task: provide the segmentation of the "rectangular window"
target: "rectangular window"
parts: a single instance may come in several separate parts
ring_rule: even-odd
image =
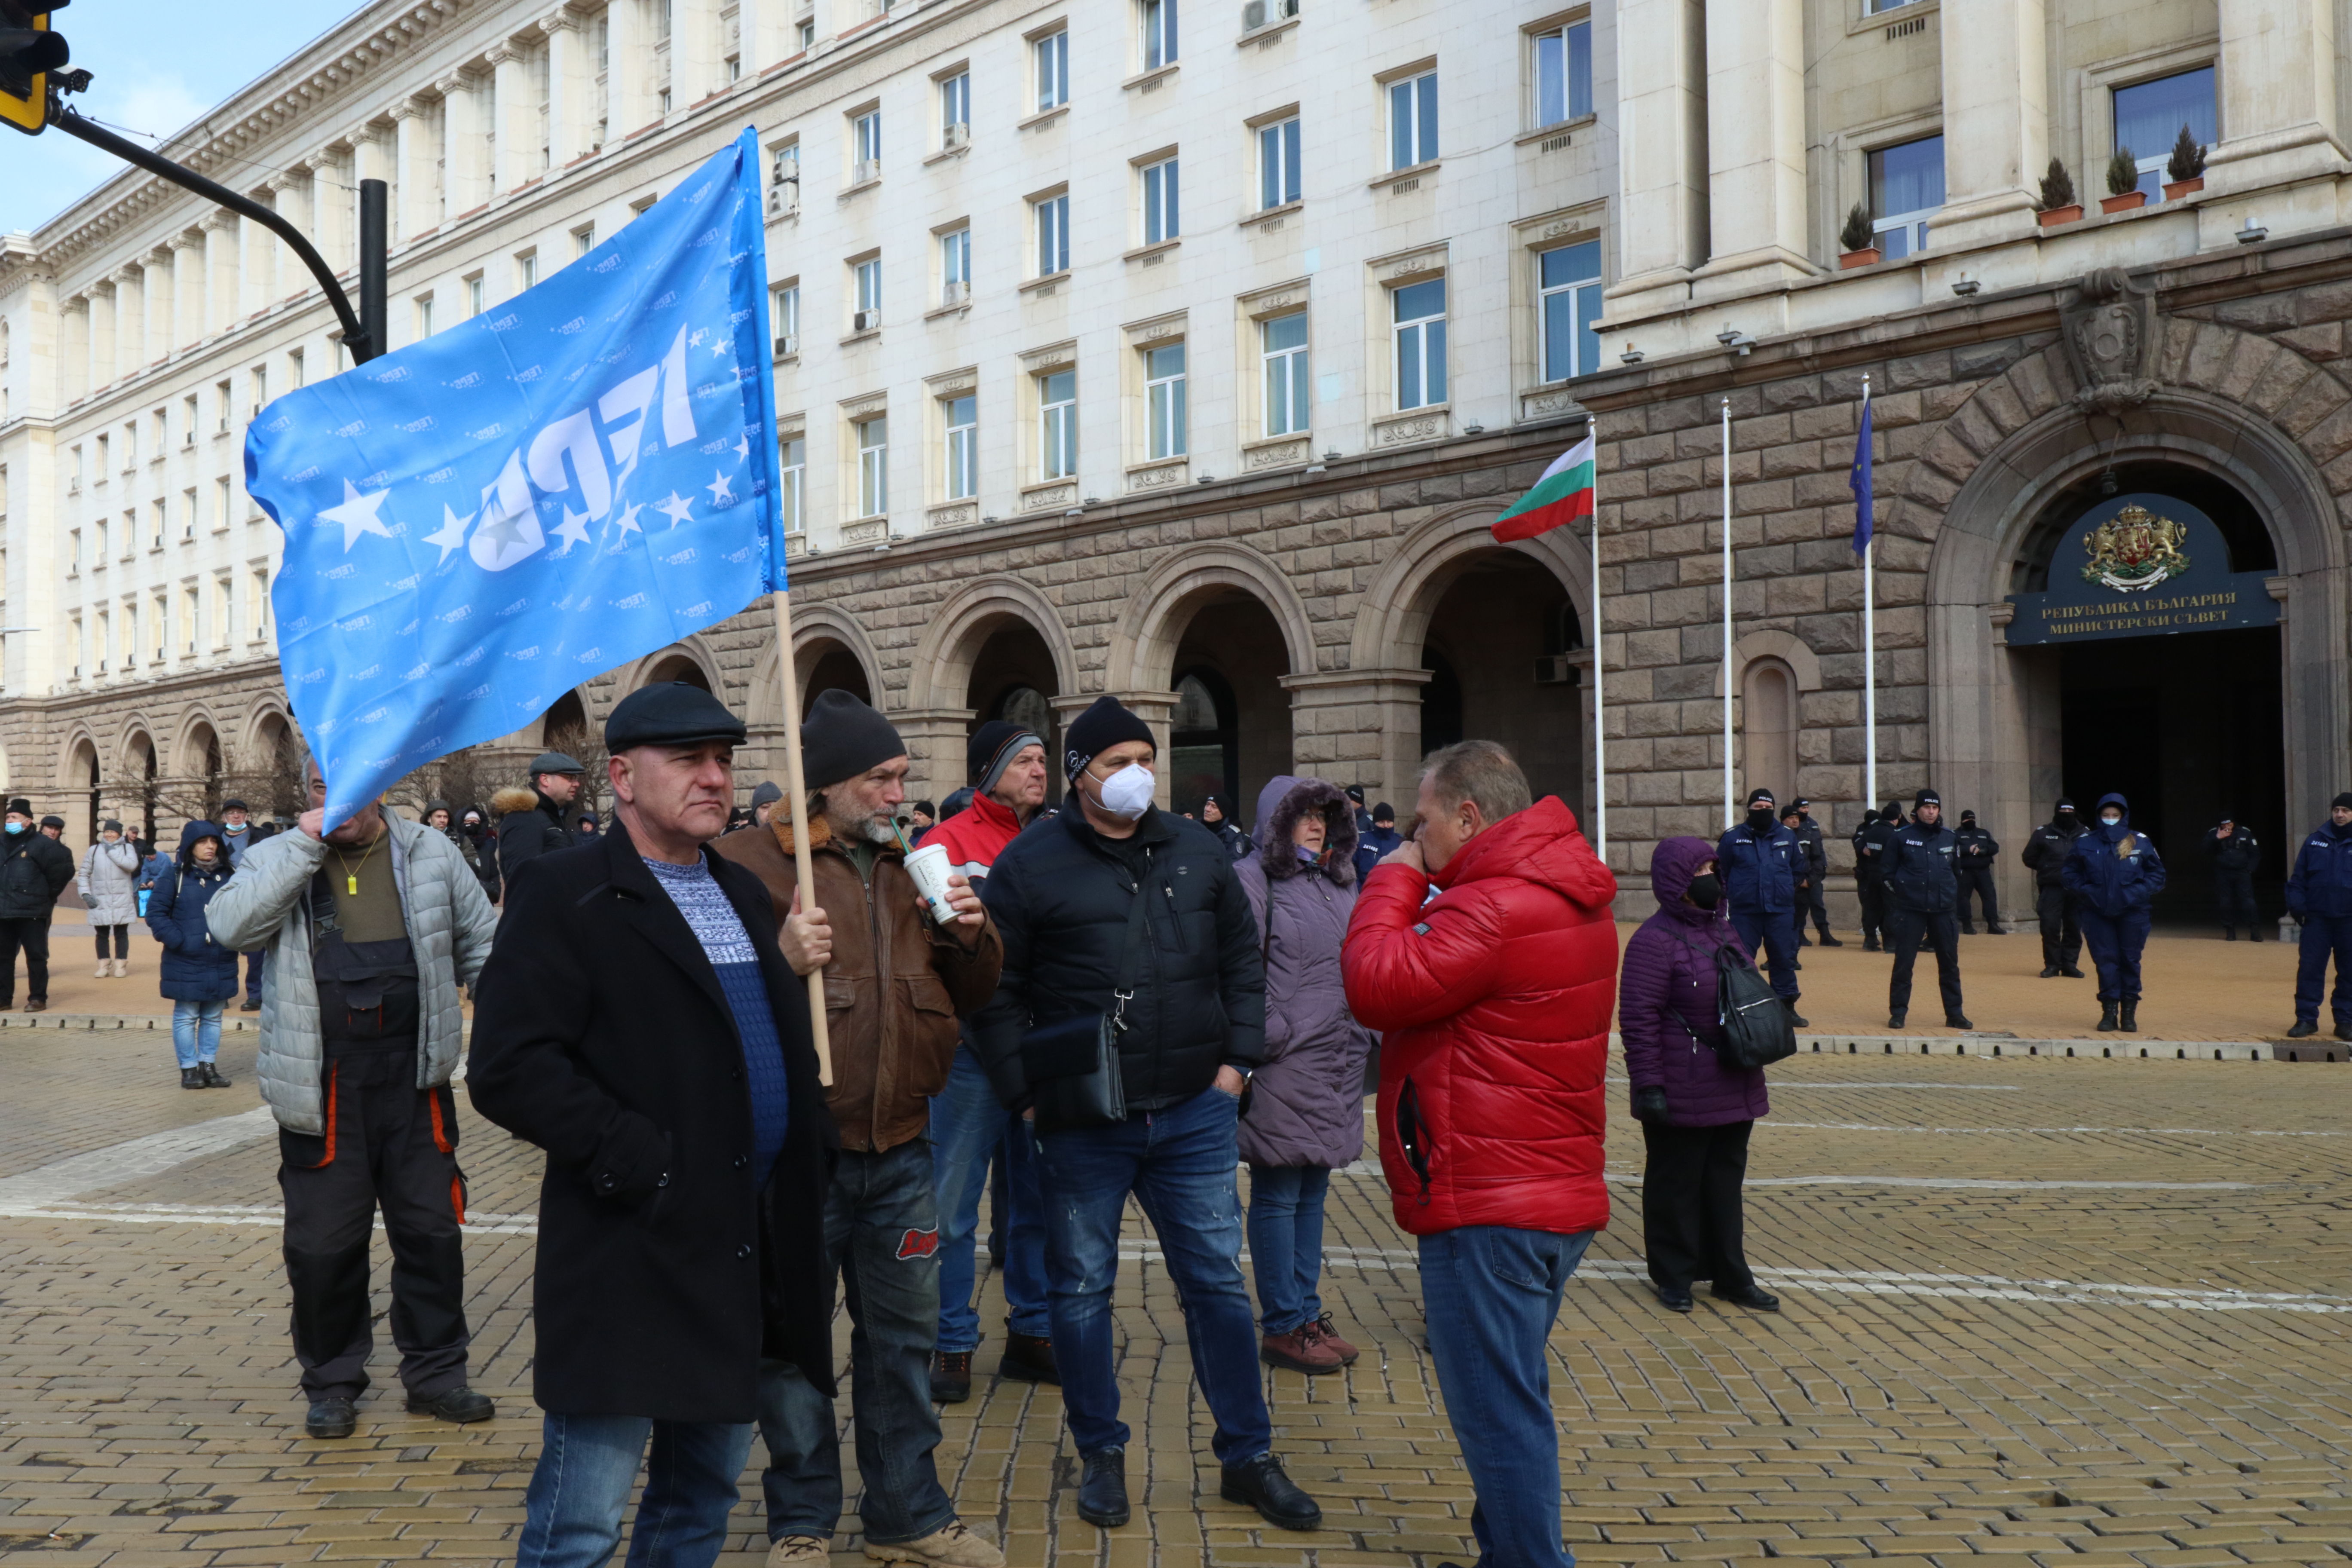
[[[108,519],[101,517],[95,521],[95,547],[94,564],[103,566],[109,559],[110,529]]]
[[[776,354],[781,358],[799,353],[800,321],[800,289],[795,283],[775,289],[772,302],[772,326],[777,337]]]
[[[801,532],[805,527],[804,483],[806,460],[805,441],[800,435],[783,437],[780,442],[780,462],[782,479],[780,505],[787,534]]]
[[[887,429],[886,417],[878,416],[856,422],[855,427],[858,454],[858,493],[861,517],[877,517],[887,512]]]
[[[1446,399],[1446,356],[1445,280],[1441,278],[1396,289],[1391,292],[1395,335],[1397,408],[1401,411],[1442,403]]]
[[[1148,458],[1156,459],[1182,456],[1187,450],[1187,402],[1186,348],[1182,343],[1144,350]]]
[[[1076,477],[1077,434],[1075,370],[1067,370],[1039,375],[1036,382],[1040,405],[1040,475],[1046,479]]]
[[[192,541],[195,538],[197,530],[197,490],[192,487],[184,489],[181,494],[181,536],[184,541]]]
[[[422,341],[433,335],[435,330],[434,312],[434,297],[430,294],[415,297],[413,305],[415,341]]]
[[[1177,0],[1139,0],[1139,9],[1141,31],[1141,57],[1144,70],[1153,70],[1175,63],[1179,57]]]
[[[231,479],[226,476],[219,476],[214,482],[214,497],[212,528],[216,531],[227,530],[232,518],[232,500]]]
[[[262,641],[268,633],[270,605],[270,589],[269,574],[266,568],[253,572],[251,578],[250,606],[251,640]]]
[[[1178,237],[1181,233],[1179,159],[1170,158],[1147,166],[1141,171],[1143,192],[1143,242],[1149,246]]]
[[[215,384],[215,393],[217,414],[216,434],[226,434],[230,431],[233,419],[231,383],[225,380]]]
[[[306,361],[304,349],[297,348],[290,351],[288,355],[290,388],[298,390],[306,385]]]
[[[977,493],[977,444],[976,395],[969,395],[940,399],[945,441],[945,499],[951,500],[974,498]]]
[[[194,446],[199,417],[199,406],[197,395],[191,394],[183,398],[183,447]]]
[[[1301,200],[1300,122],[1296,117],[1260,128],[1257,134],[1262,209],[1280,206]]]
[[[881,273],[878,257],[856,263],[853,268],[856,315],[853,321],[853,330],[860,331],[875,330],[880,325]]]
[[[78,491],[81,487],[83,480],[84,447],[78,444],[71,447],[69,489]]]
[[[230,630],[233,621],[232,585],[228,576],[216,577],[214,584],[211,647],[216,649],[226,649],[230,644]]]
[[[971,232],[968,226],[950,231],[940,237],[942,306],[954,306],[969,299],[971,279]]]
[[[181,642],[184,656],[193,656],[199,650],[201,605],[200,590],[190,586],[182,595],[181,616]]]
[[[1599,340],[1592,325],[1601,310],[1601,258],[1599,240],[1545,250],[1537,256],[1542,353],[1541,380],[1555,383],[1601,369]]]
[[[1040,113],[1069,102],[1068,36],[1065,29],[1034,40],[1034,58],[1037,86],[1037,110]]]
[[[136,511],[126,510],[122,516],[120,538],[121,545],[121,559],[127,562],[132,559],[137,551],[138,525]]]
[[[96,476],[99,482],[103,483],[109,475],[110,456],[110,436],[100,435],[95,439]]]
[[[961,146],[968,140],[970,121],[970,80],[968,72],[961,72],[940,81],[939,86],[942,149]]]
[[[1308,313],[1301,311],[1263,321],[1260,331],[1265,385],[1265,434],[1270,437],[1299,433],[1309,429]]]
[[[69,530],[69,574],[79,574],[82,568],[82,532],[79,528]]]
[[[134,421],[122,426],[121,458],[122,471],[128,474],[135,468],[138,458],[138,426]],[[257,389],[261,372],[257,371]],[[261,400],[257,398],[257,409]]]
[[[1438,157],[1437,74],[1433,70],[1389,85],[1391,169],[1403,169],[1433,161]]]
[[[150,503],[150,550],[161,550],[165,543],[168,521],[167,504],[164,500],[158,499]]]
[[[596,242],[595,226],[592,224],[572,232],[575,258],[586,257],[593,248]]]
[[[158,595],[152,602],[149,618],[151,658],[159,663],[166,658],[168,647],[168,622],[170,605],[167,596]]]
[[[1929,219],[1945,203],[1945,174],[1942,135],[1937,135],[1870,152],[1867,159],[1874,238],[1886,259],[1914,254],[1928,243]]]
[[[799,211],[801,196],[801,162],[799,142],[795,141],[772,150],[770,171],[770,211],[772,216],[786,216]]]
[[[485,308],[485,294],[484,279],[481,273],[477,273],[464,279],[467,295],[469,317],[481,315]]]
[[[1588,20],[1538,34],[1535,37],[1537,90],[1537,126],[1547,126],[1591,115],[1591,26]]]
[[[2185,128],[2191,141],[2208,148],[2217,140],[2213,68],[2209,66],[2113,90],[2114,146],[2130,152],[2140,173],[2138,187],[2151,203],[2161,200],[2161,185],[2168,177],[2165,167],[2177,139]]]
[[[863,184],[879,177],[881,148],[881,113],[876,109],[856,116],[853,122],[853,184]]]
[[[1070,266],[1068,226],[1068,195],[1065,193],[1034,203],[1037,238],[1037,275],[1043,277],[1066,271]]]
[[[518,291],[526,290],[535,286],[537,279],[537,258],[535,251],[520,254],[515,258]]]

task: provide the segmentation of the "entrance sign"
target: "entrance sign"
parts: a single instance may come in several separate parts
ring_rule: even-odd
[[[2274,626],[2280,607],[2265,588],[2272,572],[2231,573],[2226,542],[2219,528],[2198,509],[2172,497],[2140,492],[2107,500],[2085,513],[2059,542],[2050,568],[2048,592],[2010,595],[2016,613],[2006,629],[2006,642],[2013,647]]]

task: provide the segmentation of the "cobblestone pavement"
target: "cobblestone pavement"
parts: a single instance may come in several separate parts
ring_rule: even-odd
[[[1786,1310],[1760,1318],[1701,1299],[1688,1319],[1662,1312],[1640,1284],[1638,1138],[1612,1086],[1613,1225],[1570,1288],[1552,1339],[1569,1538],[1583,1562],[1908,1559],[1916,1563],[2127,1565],[2342,1562],[2352,1553],[2352,1071],[2288,1063],[1803,1057],[1775,1069],[1775,1115],[1757,1133],[1748,1209],[1752,1256]],[[501,1400],[496,1422],[458,1429],[402,1413],[386,1346],[354,1439],[316,1444],[301,1436],[276,1234],[275,1140],[252,1095],[249,1034],[223,1053],[234,1091],[182,1092],[152,1032],[0,1033],[0,1552],[33,1565],[509,1560],[539,1426],[529,1400],[534,1151],[465,1114],[462,1150],[478,1212],[467,1243],[476,1384]],[[1072,1458],[1055,1391],[986,1379],[947,1416],[941,1465],[967,1517],[999,1531],[1018,1566],[1327,1568],[1468,1562],[1468,1489],[1426,1353],[1411,1243],[1393,1227],[1377,1176],[1351,1172],[1334,1182],[1326,1297],[1366,1355],[1343,1376],[1267,1375],[1283,1454],[1328,1510],[1325,1529],[1292,1536],[1221,1501],[1171,1285],[1137,1217],[1117,1293],[1138,1518],[1108,1536],[1075,1518]],[[750,1475],[727,1563],[759,1563],[764,1534]],[[1002,1298],[987,1280],[982,1322],[999,1330]],[[835,1547],[857,1562],[854,1517]]]

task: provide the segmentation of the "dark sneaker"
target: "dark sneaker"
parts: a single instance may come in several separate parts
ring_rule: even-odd
[[[239,1011],[248,1013],[261,1011],[262,1002],[257,998],[248,998],[241,1004]]]
[[[2286,1037],[2297,1039],[2310,1037],[2317,1033],[2316,1022],[2299,1020],[2286,1032]],[[2339,1026],[2339,1037],[2343,1028]]]
[[[1293,1531],[1318,1529],[1323,1520],[1321,1508],[1289,1479],[1277,1458],[1270,1452],[1240,1464],[1223,1466],[1220,1495],[1224,1500],[1253,1507],[1270,1523]]]
[[[1054,1345],[1050,1336],[1032,1335],[1008,1331],[1005,1353],[1001,1361],[999,1373],[1002,1377],[1058,1386],[1061,1383]]]
[[[461,1384],[436,1395],[421,1396],[412,1393],[406,1400],[406,1409],[410,1414],[430,1415],[437,1419],[456,1424],[467,1424],[490,1419],[495,1414],[495,1403],[487,1396]]]
[[[1716,1298],[1749,1310],[1763,1312],[1779,1312],[1780,1307],[1779,1299],[1751,1283],[1737,1289],[1714,1289],[1712,1293]]]
[[[1671,1311],[1686,1314],[1693,1310],[1694,1305],[1692,1293],[1687,1288],[1675,1289],[1654,1285],[1653,1288],[1662,1305]]]
[[[962,1403],[970,1397],[972,1377],[972,1352],[935,1352],[929,1375],[930,1399],[938,1405]]]
[[[1954,1013],[1948,1015],[1945,1022],[1948,1028],[1965,1030],[1973,1029],[1973,1024],[1963,1014]]]
[[[2334,1034],[2336,1038],[2341,1041],[2352,1041],[2352,1022],[2338,1021],[2335,1027]]]
[[[1081,1520],[1103,1529],[1114,1529],[1126,1525],[1131,1514],[1124,1474],[1124,1448],[1114,1446],[1082,1457],[1082,1474],[1076,1510]]]
[[[1841,947],[1845,944],[1840,940],[1824,932],[1818,940],[1818,945],[1824,947]]]
[[[1901,1029],[1906,1027],[1906,1012],[1898,1010],[1891,1012],[1888,1022],[1888,1027],[1895,1029]]]
[[[2061,973],[2061,970],[2054,964],[2046,965],[2040,971],[2039,977],[2043,978],[2058,977]]]
[[[356,1426],[355,1409],[352,1400],[341,1398],[327,1398],[315,1401],[310,1406],[305,1424],[307,1435],[312,1438],[337,1439],[352,1436]]]
[[[2082,979],[2086,977],[2084,973],[2078,966],[2070,964],[2063,967],[2062,973],[2063,977],[2078,979]]]

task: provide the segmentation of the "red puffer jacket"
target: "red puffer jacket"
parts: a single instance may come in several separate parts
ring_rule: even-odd
[[[1381,1158],[1398,1225],[1414,1236],[1486,1225],[1569,1234],[1606,1227],[1610,1209],[1603,1178],[1607,1041],[1615,999],[1618,951],[1610,906],[1617,886],[1559,799],[1549,796],[1482,831],[1433,878],[1440,892],[1424,906],[1423,879],[1404,867],[1375,868],[1359,896],[1341,958],[1349,1004],[1362,1025],[1383,1032],[1379,1110]]]

